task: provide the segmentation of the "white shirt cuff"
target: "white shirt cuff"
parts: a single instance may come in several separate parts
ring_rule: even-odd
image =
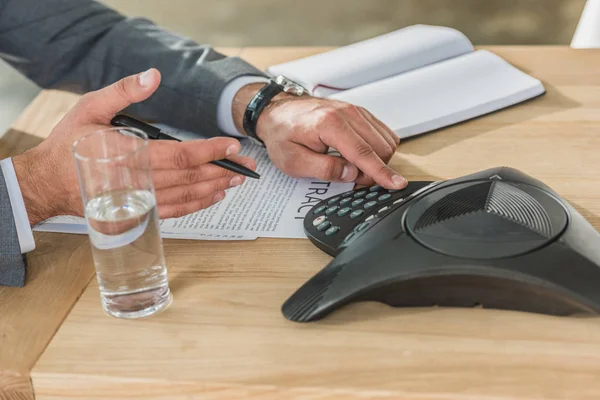
[[[10,202],[13,213],[17,233],[22,255],[35,249],[35,243],[32,230],[29,221],[25,205],[17,178],[11,158],[0,160],[0,168],[2,171],[8,192]]]
[[[255,76],[243,76],[235,79],[226,86],[220,97],[217,110],[217,120],[219,129],[226,134],[237,137],[245,137],[246,135],[236,129],[232,113],[232,105],[234,97],[241,88],[252,83],[265,82],[265,83],[269,80],[265,77]]]

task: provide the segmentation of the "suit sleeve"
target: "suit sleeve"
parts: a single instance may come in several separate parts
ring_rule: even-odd
[[[160,71],[163,77],[161,86],[151,98],[125,110],[138,117],[211,136],[220,135],[217,119],[217,105],[221,94],[229,82],[241,76],[265,76],[264,73],[237,57],[226,57],[207,45],[200,45],[191,40],[160,28],[148,20],[126,17],[96,1],[86,0],[0,0],[0,57],[43,88],[64,90],[80,93],[99,89],[124,77],[154,67]]]
[[[14,218],[9,196],[2,172],[0,169],[0,286],[16,286],[20,287],[24,286],[25,274],[25,256],[21,254],[21,249],[15,225]]]

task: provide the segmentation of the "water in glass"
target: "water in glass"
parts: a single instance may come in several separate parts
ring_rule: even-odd
[[[150,315],[167,306],[171,299],[165,262],[162,247],[159,228],[157,210],[153,193],[147,190],[116,190],[98,195],[87,202],[85,212],[88,222],[90,241],[94,258],[103,307],[109,314],[124,318],[137,318]]]

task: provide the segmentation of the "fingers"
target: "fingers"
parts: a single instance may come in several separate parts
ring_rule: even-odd
[[[287,153],[283,163],[283,170],[292,177],[304,177],[308,176],[327,181],[337,181],[352,182],[358,177],[359,173],[357,167],[350,163],[342,157],[318,153],[300,145],[296,145]]]
[[[388,128],[384,128],[382,124],[359,107],[344,102],[337,102],[333,104],[328,104],[318,109],[319,113],[314,116],[316,121],[314,131],[322,143],[339,151],[348,162],[356,167],[366,175],[371,176],[375,182],[388,189],[402,189],[407,185],[407,181],[387,165],[396,150],[395,140],[389,137],[390,133]],[[295,142],[303,144],[310,143],[310,141],[295,138]]]
[[[85,109],[81,113],[77,113],[85,122],[108,123],[114,115],[131,105],[145,100],[153,94],[159,86],[161,78],[159,71],[155,69],[150,69],[142,73],[126,77],[102,89],[84,95],[76,107]]]
[[[227,159],[234,162],[244,166],[252,170],[256,170],[257,166],[255,160],[249,157],[243,156],[233,155],[235,156],[228,156]]]
[[[370,186],[374,185],[376,183],[375,182],[370,176],[366,175],[361,171],[360,170],[357,178],[356,178],[354,182],[359,185]]]
[[[387,142],[391,147],[393,152],[395,152],[400,142],[399,138],[389,127],[384,124],[373,115],[364,109],[359,107],[360,112],[363,116],[370,124],[376,128],[379,133]]]
[[[245,182],[245,177],[211,164],[205,164],[198,168],[185,170],[174,170],[154,171],[155,176],[156,198],[159,206],[159,218],[175,218],[184,216],[212,206],[225,198],[225,190],[241,185]],[[246,157],[230,157],[230,159],[255,171],[256,165],[254,161]],[[175,185],[178,180],[181,184]]]
[[[153,169],[177,169],[181,170],[190,169],[210,162],[216,160],[224,159],[237,153],[241,150],[241,146],[238,140],[231,138],[219,137],[203,140],[197,140],[181,142],[169,141],[153,141],[149,143],[149,147],[151,164]]]
[[[159,205],[158,210],[160,219],[172,218],[176,218],[184,216],[212,206],[225,198],[225,192],[218,192],[211,196],[207,197],[187,203],[181,204]]]
[[[176,186],[191,185],[202,181],[206,181],[224,177],[232,177],[238,174],[216,165],[208,164],[204,164],[193,168],[185,169],[153,170],[153,180],[155,188],[158,189]],[[256,170],[256,163],[248,157],[234,156],[227,158],[252,170]]]
[[[241,150],[241,144],[236,139],[221,137],[204,140],[199,140],[183,142],[167,141],[153,141],[149,143],[150,162],[152,166],[160,218],[173,218],[183,216],[211,206],[225,197],[225,190],[240,185],[245,181],[244,177],[208,162],[228,158],[253,170],[257,167],[255,162],[247,157],[233,156]]]
[[[177,186],[156,190],[156,199],[158,204],[171,205],[178,205],[192,203],[208,197],[212,197],[217,193],[225,191],[225,190],[242,184],[245,180],[243,176],[237,175],[233,177],[225,177],[201,182],[191,185]]]
[[[367,142],[373,149],[380,159],[386,163],[390,160],[396,150],[395,147],[391,146],[384,136],[387,136],[387,132],[383,134],[360,113],[359,120],[354,119],[349,121],[349,124],[353,130]]]
[[[407,185],[407,181],[393,170],[381,159],[370,145],[357,133],[350,129],[342,135],[342,132],[331,130],[322,131],[322,139],[324,143],[331,147],[335,148],[343,155],[345,159],[352,163],[367,175],[371,176],[377,183],[386,188],[401,189]]]

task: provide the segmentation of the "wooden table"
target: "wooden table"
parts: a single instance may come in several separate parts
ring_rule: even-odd
[[[277,399],[487,399],[600,399],[600,318],[563,318],[504,311],[475,309],[395,309],[372,303],[351,305],[319,322],[298,325],[282,318],[280,306],[294,290],[331,260],[306,240],[260,240],[249,242],[164,241],[175,303],[166,311],[148,319],[129,321],[112,318],[102,312],[86,237],[36,233],[37,248],[29,257],[28,284],[24,289],[0,288],[0,399],[50,399]],[[499,165],[513,166],[544,181],[569,200],[598,230],[600,217],[600,52],[559,47],[488,47],[518,67],[544,81],[548,94],[525,104],[402,143],[390,164],[410,179],[444,179]],[[74,96],[45,91],[35,100],[1,142],[0,156],[16,153],[39,142],[75,100]],[[325,50],[310,48],[226,49],[261,67]]]

